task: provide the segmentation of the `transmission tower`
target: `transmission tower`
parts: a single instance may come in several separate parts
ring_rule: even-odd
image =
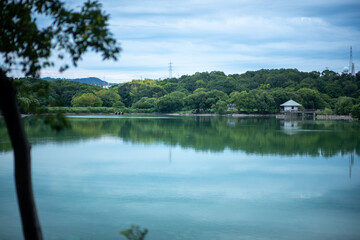
[[[352,45],[350,48],[350,53],[349,68],[349,73],[352,73],[350,74],[355,75],[355,67],[353,62],[352,49]]]
[[[169,65],[169,78],[172,78],[172,63],[170,60]]]

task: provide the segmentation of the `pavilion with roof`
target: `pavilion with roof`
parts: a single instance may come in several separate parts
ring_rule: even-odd
[[[291,99],[286,102],[280,105],[283,109],[284,112],[296,112],[298,111],[298,107],[302,106],[302,105],[298,103]]]
[[[302,105],[298,103],[291,99],[286,102],[280,105],[282,115],[281,115],[278,117],[282,116],[282,118],[297,118],[300,114],[303,120],[304,120],[305,116],[312,116],[313,120],[317,119],[316,118],[316,111],[312,109],[299,109]]]

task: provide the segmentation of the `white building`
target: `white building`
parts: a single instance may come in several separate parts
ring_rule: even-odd
[[[302,105],[298,103],[291,99],[286,102],[280,105],[286,113],[287,112],[298,111],[298,107],[302,106]]]

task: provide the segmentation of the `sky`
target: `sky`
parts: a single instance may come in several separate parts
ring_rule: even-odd
[[[353,60],[357,72],[360,68],[360,1],[356,0],[235,0],[183,0],[179,1],[165,0],[100,0],[106,13],[110,14],[109,27],[123,49],[117,61],[102,61],[101,56],[91,52],[85,55],[77,68],[73,67],[61,74],[54,68],[43,69],[41,77],[70,78],[96,77],[109,82],[119,83],[139,79],[163,79],[169,77],[169,63],[172,62],[172,76],[177,77],[201,72],[222,71],[228,74],[242,73],[262,69],[296,68],[301,71],[322,71],[326,69],[341,72],[349,65],[350,45],[353,50]],[[78,9],[82,1],[65,0],[68,6]]]

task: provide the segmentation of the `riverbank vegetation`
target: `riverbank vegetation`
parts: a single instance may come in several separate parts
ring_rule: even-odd
[[[340,74],[327,70],[321,72],[302,72],[295,69],[285,69],[263,70],[251,71],[241,74],[233,74],[227,75],[219,71],[196,73],[192,75],[185,75],[178,78],[170,78],[162,80],[135,80],[114,86],[109,89],[103,89],[97,86],[62,80],[49,82],[44,80],[36,80],[27,78],[15,80],[19,88],[18,99],[24,113],[28,113],[40,108],[44,112],[52,112],[56,111],[80,113],[99,112],[107,113],[116,111],[148,113],[153,112],[161,112],[165,113],[178,112],[207,113],[276,113],[280,111],[280,105],[291,98],[301,104],[304,109],[317,109],[319,114],[329,114],[350,115],[359,119],[360,113],[360,72],[355,76],[348,74]]]

